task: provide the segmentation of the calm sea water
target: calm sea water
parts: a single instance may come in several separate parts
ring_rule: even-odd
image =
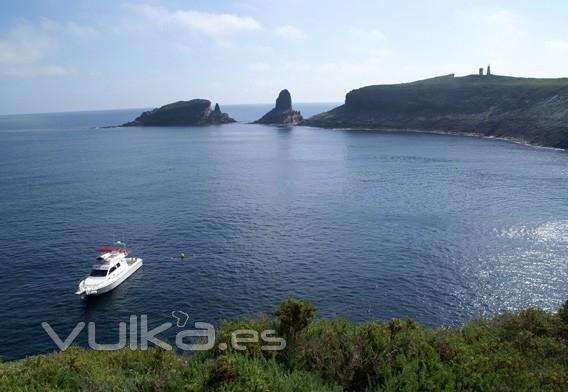
[[[323,130],[308,128],[282,128],[241,123],[217,127],[97,129],[93,127],[122,123],[138,115],[138,110],[0,117],[0,357],[10,359],[57,349],[39,324],[46,320],[64,337],[80,321],[96,321],[98,340],[110,343],[116,341],[118,323],[134,315],[147,314],[152,327],[171,319],[172,310],[189,312],[192,321],[212,322],[270,311],[286,296],[300,296],[317,304],[320,316],[343,316],[357,321],[410,316],[430,326],[458,324],[477,316],[530,306],[554,309],[568,297],[568,153],[482,139],[437,135]],[[139,272],[110,294],[84,302],[73,294],[77,284],[89,271],[98,246],[114,239],[125,239],[146,264]],[[271,105],[224,106],[238,120],[252,121],[268,110]],[[334,105],[297,105],[308,116]],[[76,341],[85,344],[86,331]]]

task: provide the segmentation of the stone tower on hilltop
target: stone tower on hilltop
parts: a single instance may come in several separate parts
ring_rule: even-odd
[[[479,76],[483,76],[484,74],[484,69],[485,68],[481,67],[480,66],[478,74]],[[485,75],[489,76],[490,74],[491,76],[491,68],[489,64],[487,67],[487,71]]]

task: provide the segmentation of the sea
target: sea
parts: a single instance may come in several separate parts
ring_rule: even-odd
[[[116,343],[120,322],[145,315],[151,328],[170,321],[175,325],[160,336],[171,341],[178,328],[172,314],[188,314],[189,326],[198,321],[218,326],[223,320],[271,315],[278,303],[288,297],[299,297],[315,303],[318,317],[339,317],[359,322],[410,317],[427,326],[458,326],[469,320],[528,307],[556,310],[568,297],[568,152],[472,137],[395,132],[320,129],[305,127],[283,127],[248,124],[269,110],[272,105],[222,105],[222,109],[240,122],[221,126],[104,128],[134,119],[143,109],[0,116],[0,359],[9,360],[59,350],[42,325],[46,323],[64,340],[80,322],[95,322],[97,343]],[[144,259],[143,267],[113,292],[84,300],[74,294],[78,284],[89,272],[96,259],[98,246],[120,240],[126,242],[133,254]],[[337,104],[296,104],[305,117],[333,108]],[[73,343],[87,346],[86,327]]]

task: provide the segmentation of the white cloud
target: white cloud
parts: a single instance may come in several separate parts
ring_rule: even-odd
[[[217,38],[222,37],[239,32],[250,32],[260,30],[261,26],[256,20],[251,17],[234,15],[225,13],[214,13],[191,10],[172,10],[162,7],[147,5],[128,5],[127,8],[131,9],[148,21],[162,28],[168,28],[172,27],[186,29],[199,32]]]
[[[93,27],[79,24],[71,21],[65,22],[58,22],[51,19],[46,18],[42,18],[41,27],[42,29],[51,33],[61,33],[67,37],[73,37],[82,39],[89,38],[94,38],[98,37],[102,34]]]
[[[41,31],[35,29],[31,26],[27,24],[20,24],[6,34],[0,37],[0,65],[15,65],[28,64],[36,62],[49,50],[55,45],[52,40],[48,35]]]
[[[545,42],[545,46],[550,49],[559,50],[567,50],[568,48],[568,41],[564,40],[557,39],[553,40],[549,40]]]
[[[57,45],[55,40],[47,33],[45,28],[37,28],[30,24],[22,22],[0,37],[0,76],[7,77],[24,78],[40,76],[61,76],[70,73],[77,72],[61,66],[46,63],[46,60],[55,49]]]
[[[288,40],[301,40],[306,38],[307,36],[303,31],[296,27],[291,25],[285,25],[274,28],[274,32],[280,37]]]

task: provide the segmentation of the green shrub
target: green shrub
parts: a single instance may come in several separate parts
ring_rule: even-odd
[[[276,317],[276,331],[282,336],[288,338],[292,338],[305,328],[306,328],[315,315],[316,309],[314,305],[300,299],[288,298],[280,304],[274,314]]]
[[[313,322],[296,342],[300,349],[295,351],[293,362],[307,370],[315,370],[321,375],[323,379],[335,382],[347,390],[360,390],[365,388],[371,379],[377,376],[378,364],[388,344],[389,335],[388,331],[382,324],[375,322],[357,325],[343,319],[333,319]]]
[[[214,388],[225,382],[235,380],[239,375],[239,371],[229,363],[225,357],[219,357],[213,361],[210,365],[208,369],[208,376],[206,380],[204,385],[205,389]]]
[[[560,319],[563,323],[568,324],[568,299],[567,302],[566,300],[560,309],[559,308],[558,315]]]

